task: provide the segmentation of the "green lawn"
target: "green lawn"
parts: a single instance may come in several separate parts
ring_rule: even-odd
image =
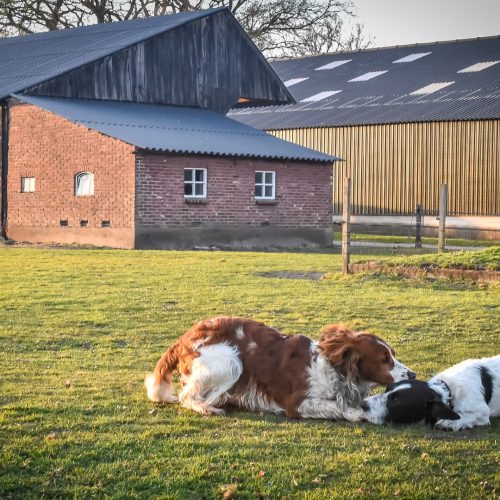
[[[164,349],[196,320],[220,314],[251,316],[292,334],[304,333],[316,338],[322,325],[340,320],[357,329],[367,329],[392,342],[401,361],[415,369],[422,379],[465,358],[499,354],[500,289],[494,286],[479,288],[464,283],[411,281],[394,277],[340,276],[340,256],[329,253],[158,252],[0,248],[0,498],[78,498],[101,497],[138,498],[216,498],[233,493],[242,498],[366,498],[399,496],[403,498],[483,498],[500,494],[500,419],[490,426],[453,434],[432,430],[422,425],[391,427],[323,421],[290,421],[278,417],[240,412],[224,417],[201,417],[174,405],[156,406],[148,402],[141,384],[145,373],[151,370]],[[257,274],[282,271],[332,273],[324,280],[285,279]]]

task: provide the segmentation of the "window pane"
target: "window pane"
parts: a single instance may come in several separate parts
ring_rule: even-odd
[[[185,169],[184,172],[184,180],[188,182],[192,181],[192,177],[193,171],[190,169]]]
[[[265,174],[266,184],[272,184],[273,182],[273,174],[272,172],[268,172]]]
[[[263,180],[263,173],[261,172],[256,172],[255,175],[255,183],[258,184],[262,184]]]
[[[262,197],[263,195],[263,187],[258,185],[256,185],[255,188],[255,196],[258,197]]]
[[[35,178],[33,177],[22,177],[21,180],[21,192],[34,192],[35,190]]]
[[[187,196],[191,196],[193,193],[193,185],[188,183],[184,184],[184,194]]]
[[[265,189],[265,197],[268,198],[272,198],[273,193],[272,192],[272,186],[266,186]]]
[[[199,170],[195,170],[195,180],[198,181],[204,181],[204,170],[197,169]]]
[[[82,173],[76,175],[75,182],[75,195],[80,196],[94,195],[94,175],[91,173]]]
[[[204,195],[203,194],[203,184],[199,183],[196,183],[195,186],[195,195],[200,196]]]

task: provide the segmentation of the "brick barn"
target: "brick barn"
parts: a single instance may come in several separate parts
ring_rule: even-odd
[[[238,247],[324,245],[331,243],[332,195],[332,164],[334,157],[277,138],[224,116],[238,102],[275,105],[295,102],[289,92],[228,10],[216,9],[11,38],[0,40],[0,98],[2,105],[2,236],[32,242],[85,243],[123,248],[182,248],[211,245]]]

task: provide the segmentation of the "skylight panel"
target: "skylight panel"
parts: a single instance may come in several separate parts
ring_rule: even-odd
[[[488,68],[494,65],[499,63],[500,61],[496,60],[498,61],[493,61],[481,62],[474,64],[461,70],[457,71],[457,73],[467,73],[478,72]]]
[[[302,78],[296,78],[290,79],[284,82],[284,85],[287,87],[297,84],[308,79],[310,77],[304,77]]]
[[[420,53],[413,53],[406,56],[397,60],[393,61],[393,64],[401,63],[405,63],[412,62],[428,55],[432,53],[430,52],[424,52]]]
[[[351,59],[347,59],[349,60],[340,60],[334,61],[322,66],[315,69],[316,71],[321,70],[327,70],[335,68],[350,62],[353,60]]]
[[[438,82],[432,83],[428,85],[410,93],[410,95],[427,95],[435,92],[455,83],[456,82],[453,81],[449,82]]]
[[[353,79],[349,80],[349,82],[354,82],[367,81],[379,76],[383,74],[389,72],[386,70],[382,70],[384,71],[375,71],[366,73],[359,76]]]
[[[341,90],[335,90],[333,91],[324,91],[317,94],[311,96],[300,101],[301,102],[316,102],[325,99],[330,96],[341,92]]]

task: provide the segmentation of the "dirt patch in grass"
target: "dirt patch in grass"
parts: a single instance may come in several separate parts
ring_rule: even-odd
[[[445,278],[461,280],[471,280],[479,283],[500,281],[500,271],[462,269],[446,268],[407,266],[389,266],[375,262],[368,262],[366,263],[352,264],[350,268],[352,273],[356,273],[369,272],[391,274],[412,278]]]
[[[260,272],[255,274],[258,276],[268,278],[296,279],[311,280],[321,280],[327,274],[322,272],[313,272],[291,271],[272,271],[268,272]]]

